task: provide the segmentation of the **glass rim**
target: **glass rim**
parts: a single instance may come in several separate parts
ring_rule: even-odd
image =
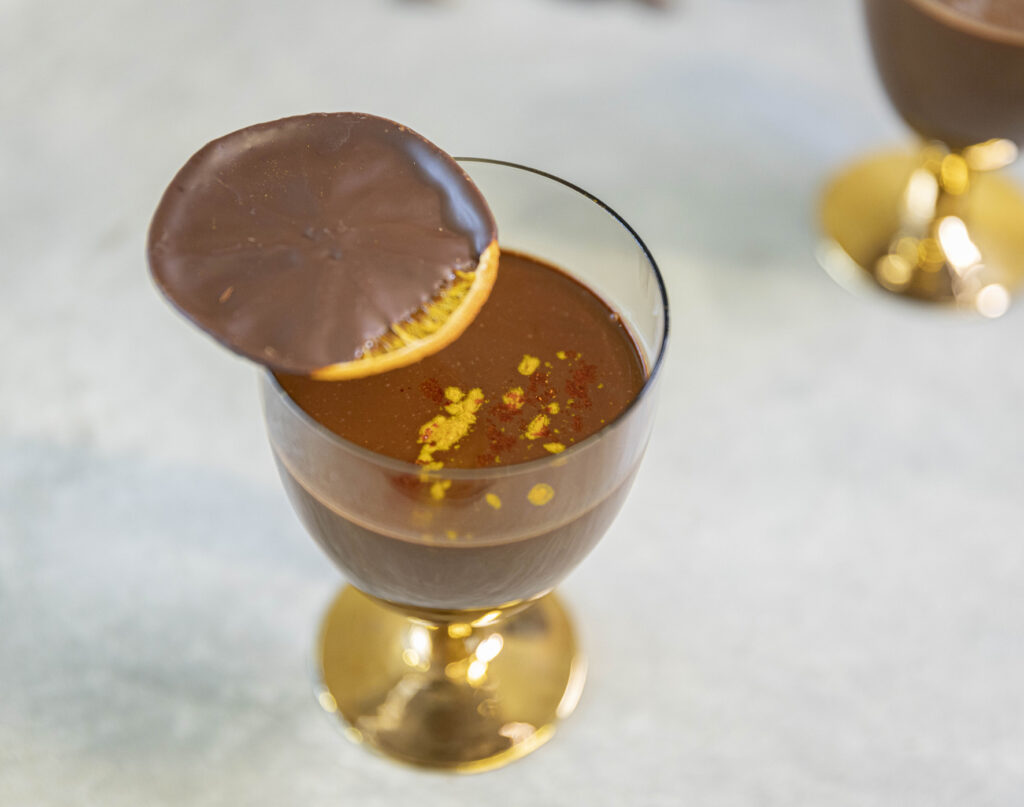
[[[925,10],[947,20],[954,21],[958,24],[1000,44],[1019,47],[1024,47],[1024,31],[1014,30],[968,14],[940,0],[909,0]]]
[[[670,313],[667,290],[662,274],[650,250],[632,226],[618,213],[595,195],[568,181],[548,172],[513,162],[490,158],[456,157],[456,162],[489,164],[525,171],[556,182],[574,191],[600,207],[626,230],[643,253],[657,283],[663,314],[660,346],[641,389],[617,417],[597,431],[558,454],[514,464],[481,468],[444,468],[426,471],[430,479],[473,480],[501,478],[529,473],[552,466],[561,466],[573,455],[581,452],[624,424],[628,417],[648,395],[660,373],[668,345]],[[423,466],[375,452],[344,438],[323,425],[311,416],[286,393],[269,367],[263,367],[262,374],[272,390],[301,420],[327,440],[375,464],[396,472],[415,475],[423,474],[425,470]]]

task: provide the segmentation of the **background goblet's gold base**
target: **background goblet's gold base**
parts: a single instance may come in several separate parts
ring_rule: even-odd
[[[347,723],[346,735],[395,760],[418,766],[468,773],[495,769],[531,752],[552,736],[557,721],[569,715],[577,704],[585,678],[585,669],[568,615],[553,594],[491,610],[443,612],[409,609],[383,603],[348,585],[331,604],[321,629],[318,660],[322,684],[319,703]]]
[[[994,173],[1014,160],[1018,149],[1007,140],[995,140],[955,153],[936,143],[925,145],[916,152],[891,152],[869,157],[837,175],[826,188],[819,211],[826,239],[820,257],[823,266],[839,283],[852,290],[879,288],[902,297],[974,312],[990,318],[1000,317],[1009,307],[1012,291],[1024,278],[1024,194],[1010,181]]]

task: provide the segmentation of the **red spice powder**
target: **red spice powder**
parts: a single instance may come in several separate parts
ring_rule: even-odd
[[[432,378],[428,378],[420,384],[419,388],[423,395],[436,404],[441,405],[447,403],[444,392],[444,389],[436,379]]]

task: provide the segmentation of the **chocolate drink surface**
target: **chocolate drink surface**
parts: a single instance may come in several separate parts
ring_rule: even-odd
[[[640,354],[619,318],[586,287],[554,268],[517,253],[501,252],[499,277],[488,301],[464,335],[446,349],[411,366],[377,376],[341,382],[321,382],[302,377],[278,374],[277,378],[288,395],[313,418],[342,437],[375,452],[409,462],[442,463],[444,468],[468,468],[524,462],[562,451],[611,422],[625,409],[643,386],[646,374]],[[456,438],[449,449],[433,448],[422,437],[433,426],[441,437]]]
[[[996,138],[1005,138],[1024,146],[1024,0],[865,0],[866,20],[877,69],[893,105],[913,129],[926,138],[941,140],[954,149]]]
[[[630,487],[636,466],[613,472],[610,467],[635,449],[623,434],[604,439],[581,461],[569,453],[563,465],[558,455],[612,423],[641,392],[647,373],[642,356],[618,317],[591,291],[562,272],[530,257],[502,251],[497,281],[488,301],[462,337],[443,351],[414,365],[375,377],[341,382],[323,382],[277,374],[282,390],[320,425],[373,452],[413,464],[404,475],[396,472],[389,485],[399,503],[418,496],[423,524],[393,529],[382,526],[374,505],[339,494],[348,487],[345,475],[361,459],[340,452],[302,463],[316,469],[304,477],[285,449],[273,448],[286,489],[306,527],[358,588],[377,597],[406,605],[455,610],[483,608],[534,597],[550,589],[590,551],[614,517]],[[503,474],[534,460],[558,464],[551,482],[514,497],[499,486],[484,499],[475,480],[455,480],[450,488],[418,478],[417,469],[488,469]],[[605,464],[615,482],[595,498],[593,491]],[[557,506],[566,508],[564,518],[545,518]],[[558,496],[548,507],[546,496]]]

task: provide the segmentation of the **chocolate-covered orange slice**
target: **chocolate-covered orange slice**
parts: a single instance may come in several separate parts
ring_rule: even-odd
[[[498,257],[496,224],[480,192],[452,158],[415,132],[392,121],[355,112],[298,116],[248,127],[207,144],[186,163],[165,192],[151,223],[148,248],[150,268],[158,287],[190,319],[229,348],[274,369],[326,379],[359,378],[410,364],[441,349],[460,335],[486,299],[496,276]]]

